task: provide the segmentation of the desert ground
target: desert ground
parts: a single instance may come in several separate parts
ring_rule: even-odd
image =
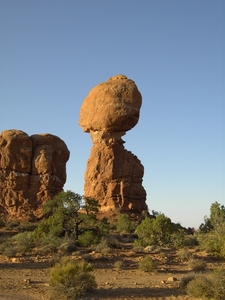
[[[187,262],[181,261],[177,249],[164,248],[158,249],[149,253],[137,253],[133,251],[132,246],[128,237],[121,237],[122,249],[113,249],[108,253],[103,255],[87,248],[80,248],[69,256],[73,259],[78,259],[83,258],[92,263],[94,269],[91,273],[95,276],[98,287],[93,291],[80,298],[80,299],[85,300],[99,299],[112,300],[122,299],[145,300],[149,299],[154,300],[175,300],[190,300],[194,297],[189,297],[185,291],[179,287],[181,278],[191,272]],[[24,255],[26,256],[7,257],[0,254],[0,300],[48,300],[52,299],[49,292],[51,288],[49,285],[49,275],[54,259],[54,255],[44,256]],[[203,273],[209,272],[218,267],[225,267],[225,261],[216,259],[193,248],[188,250],[197,258],[201,258],[206,262],[207,266]],[[139,262],[147,255],[152,257],[157,263],[157,271],[152,273],[144,272],[138,269]],[[115,262],[120,261],[122,265],[120,268],[115,268]]]

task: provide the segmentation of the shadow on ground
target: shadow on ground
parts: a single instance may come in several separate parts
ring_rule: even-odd
[[[150,288],[137,287],[133,288],[123,288],[103,289],[99,289],[95,291],[93,291],[87,294],[87,298],[85,299],[120,299],[132,297],[136,297],[146,299],[150,299],[154,297],[164,297],[179,296],[186,295],[186,292],[180,289],[176,288]]]

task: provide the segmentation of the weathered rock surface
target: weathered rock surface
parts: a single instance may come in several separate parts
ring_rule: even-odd
[[[135,126],[139,119],[139,113],[142,102],[142,97],[134,82],[123,75],[119,75],[111,78],[107,81],[100,84],[93,88],[85,99],[81,107],[79,123],[85,132],[97,131],[110,132],[124,132],[129,130]]]
[[[139,115],[142,102],[142,97],[137,87],[134,82],[123,75],[117,75],[102,83],[93,88],[85,99],[81,107],[79,123],[83,130],[90,133],[93,143],[85,174],[85,184],[84,189],[86,197],[92,197],[98,200],[101,207],[102,212],[112,211],[118,209],[122,212],[140,213],[147,209],[146,200],[146,192],[142,185],[142,180],[144,172],[144,168],[139,159],[129,151],[124,148],[124,142],[121,137],[136,125],[139,119]]]
[[[29,137],[25,132],[18,130],[6,130],[1,133],[0,138],[0,213],[4,218],[9,219],[17,218],[23,220],[33,220],[42,216],[42,207],[44,203],[53,197],[62,190],[66,179],[66,163],[69,158],[69,151],[65,143],[59,137],[49,134],[37,134]]]

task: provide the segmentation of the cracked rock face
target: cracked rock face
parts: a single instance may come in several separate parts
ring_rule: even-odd
[[[28,136],[25,132],[18,130],[6,130],[1,133],[0,138],[0,214],[6,219],[34,220],[41,217],[43,204],[61,191],[66,180],[66,163],[69,158],[69,151],[65,143],[59,137],[49,134],[39,134]]]
[[[81,106],[79,123],[83,130],[91,134],[93,145],[90,156],[88,160],[85,175],[85,187],[84,185],[85,196],[94,198],[98,200],[101,207],[102,212],[112,211],[118,209],[122,212],[141,213],[147,209],[146,203],[146,192],[142,185],[142,180],[144,173],[144,168],[139,159],[129,151],[124,148],[124,142],[121,137],[138,123],[142,101],[142,97],[135,83],[123,75],[117,75],[98,85],[91,90]]]

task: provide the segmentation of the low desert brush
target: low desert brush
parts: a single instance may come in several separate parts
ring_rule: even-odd
[[[188,261],[188,266],[192,269],[190,270],[197,271],[202,271],[206,269],[206,264],[202,259],[192,258]]]
[[[106,239],[102,239],[99,244],[96,245],[94,249],[95,249],[96,252],[104,254],[108,254],[111,250],[111,248],[110,248],[107,240]]]
[[[188,261],[192,256],[192,255],[188,250],[187,248],[182,248],[178,250],[177,255],[182,262]]]
[[[216,269],[211,275],[211,280],[214,291],[214,299],[217,300],[224,300],[225,298],[225,269]]]
[[[35,255],[44,256],[51,255],[57,252],[57,247],[53,244],[47,244],[49,245],[44,245],[39,247],[35,247],[37,248],[34,250]]]
[[[19,252],[23,254],[31,252],[32,248],[34,247],[34,243],[33,234],[34,233],[26,231],[17,234],[10,239],[15,243],[17,247]]]
[[[214,294],[212,285],[209,279],[204,276],[197,276],[187,284],[187,294],[192,297],[199,298],[208,299],[212,299]]]
[[[139,262],[139,269],[145,272],[156,272],[156,262],[149,256],[145,256],[147,257],[143,257],[145,258]]]
[[[14,243],[6,241],[8,242],[4,243],[4,248],[2,252],[3,254],[4,255],[10,258],[11,257],[17,256],[18,252],[19,254],[19,250],[18,248]]]
[[[188,236],[185,236],[183,243],[184,246],[189,247],[195,247],[199,245],[197,244],[199,244],[196,236],[190,235],[186,235]]]
[[[118,270],[121,270],[123,267],[123,261],[116,261],[114,264],[114,268]]]
[[[196,276],[195,273],[190,273],[182,277],[181,278],[179,286],[180,288],[184,289],[186,288],[188,283],[194,279],[195,279]]]
[[[92,271],[92,265],[89,263],[83,260],[76,261],[63,257],[60,261],[56,263],[54,267],[51,269],[50,276],[50,284],[52,288],[51,292],[55,299],[77,299],[88,291],[95,289],[97,286],[95,279],[96,278],[89,273]]]
[[[217,269],[208,276],[208,277],[201,275],[202,276],[197,276],[192,279],[188,282],[186,286],[186,290],[189,296],[197,298],[206,299],[220,300],[224,300],[225,298],[225,269]]]

